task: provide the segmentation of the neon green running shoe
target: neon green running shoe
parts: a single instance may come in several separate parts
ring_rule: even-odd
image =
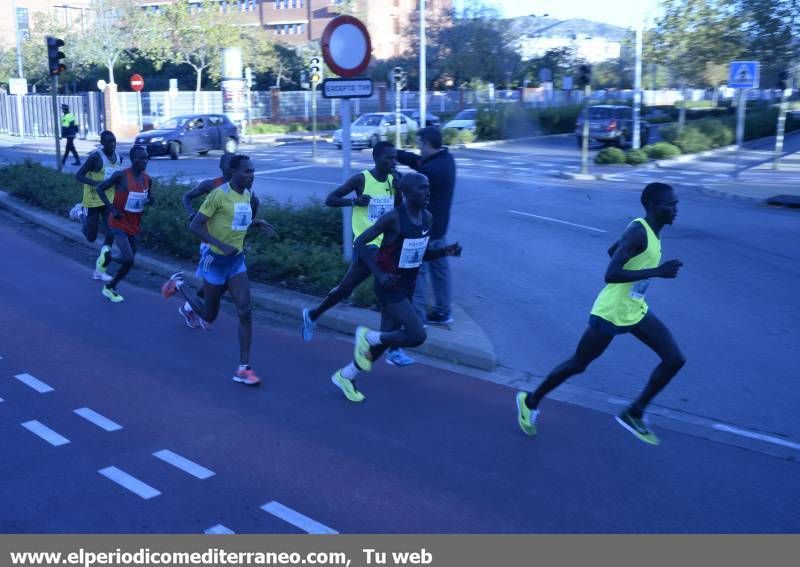
[[[635,436],[642,441],[649,444],[656,445],[660,445],[660,440],[649,428],[643,419],[636,418],[630,415],[629,411],[625,410],[624,412],[615,417],[616,421]]]
[[[124,298],[114,289],[110,288],[106,286],[103,286],[102,294],[112,302],[117,303],[124,301]]]
[[[352,381],[343,376],[340,369],[335,372],[331,377],[331,381],[340,389],[349,401],[358,403],[365,401],[365,396],[356,389]]]
[[[521,391],[516,394],[516,402],[518,418],[518,423],[523,432],[529,436],[534,436],[538,433],[536,422],[540,413],[538,409],[532,410],[528,408],[525,401],[529,393]]]
[[[355,337],[354,356],[354,360],[359,369],[363,371],[370,371],[372,367],[372,361],[370,357],[370,345],[367,340],[366,336],[370,329],[364,326],[359,326],[356,330]]]
[[[111,246],[105,245],[101,247],[100,253],[96,260],[95,267],[95,273],[101,275],[106,273],[107,267],[106,258],[106,254],[111,251]]]

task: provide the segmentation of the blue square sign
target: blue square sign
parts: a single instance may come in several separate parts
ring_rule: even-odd
[[[729,69],[728,88],[759,88],[759,62],[755,61],[734,61],[729,64]]]

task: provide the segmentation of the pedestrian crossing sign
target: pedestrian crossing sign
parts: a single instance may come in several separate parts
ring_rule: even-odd
[[[728,88],[759,88],[759,62],[755,61],[732,61],[729,66]]]

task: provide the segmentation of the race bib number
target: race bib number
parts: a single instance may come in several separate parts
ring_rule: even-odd
[[[233,222],[232,220],[231,230],[236,231],[246,231],[252,222],[252,210],[249,203],[235,203],[234,206]]]
[[[382,197],[376,197],[372,196],[368,205],[367,217],[370,224],[374,224],[380,217],[394,208],[394,197],[390,196]]]
[[[406,239],[404,240],[399,262],[399,268],[407,269],[410,268],[416,268],[421,265],[427,246],[429,239],[428,235],[427,237],[412,239]]]
[[[142,213],[144,209],[147,199],[147,192],[128,192],[128,194],[125,206],[125,211],[133,213]]]
[[[650,283],[650,279],[640,280],[641,281],[634,282],[629,292],[629,297],[636,300],[643,300]]]

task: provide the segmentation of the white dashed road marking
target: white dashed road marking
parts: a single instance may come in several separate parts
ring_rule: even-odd
[[[214,472],[196,463],[169,450],[164,450],[153,453],[153,456],[199,479],[206,479],[216,474]]]
[[[608,231],[588,226],[543,216],[513,210],[509,210],[510,213],[536,218],[549,221],[581,228],[593,231],[602,233],[606,233]]]
[[[161,492],[116,467],[111,466],[97,471],[102,475],[126,489],[136,494],[144,499],[150,499],[155,497],[161,495]]]
[[[31,375],[27,373],[15,375],[15,378],[27,385],[35,390],[40,393],[46,393],[54,391],[54,389],[40,380]]]
[[[304,515],[275,501],[272,501],[260,507],[261,509],[279,518],[310,534],[337,534],[340,533]]]
[[[94,411],[86,407],[74,410],[75,413],[106,431],[111,432],[122,429],[122,426]]]
[[[205,530],[204,531],[205,534],[214,535],[223,535],[234,534],[236,533],[223,525],[218,524],[212,527]]]
[[[36,420],[33,420],[20,424],[25,428],[49,443],[54,446],[61,446],[70,443],[70,440],[64,437]]]
[[[791,448],[796,450],[800,450],[800,444],[789,441],[776,437],[744,430],[722,424],[717,423],[713,425],[714,430],[722,431],[745,437],[755,439],[782,446]]]
[[[255,175],[260,175],[288,171],[303,169],[309,168],[316,167],[316,165],[304,165],[300,166],[297,166],[267,170],[259,171],[255,172]]]

